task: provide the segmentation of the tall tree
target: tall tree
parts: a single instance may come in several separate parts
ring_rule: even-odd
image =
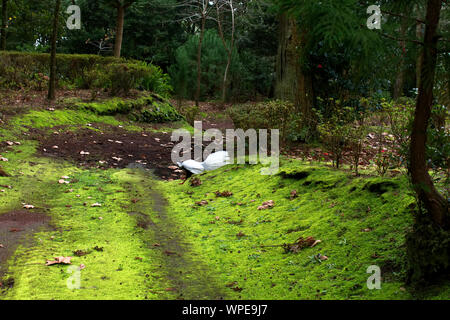
[[[401,21],[401,24],[399,32],[401,39],[399,42],[399,45],[402,51],[395,81],[394,85],[393,96],[394,99],[397,99],[403,96],[405,77],[406,69],[405,71],[406,49],[406,40],[405,40],[408,29],[408,22],[409,22],[407,18],[403,17]]]
[[[275,96],[279,99],[291,101],[295,103],[299,110],[303,115],[305,120],[310,118],[313,102],[313,91],[311,74],[304,72],[304,67],[301,63],[302,59],[301,56],[305,54],[304,49],[306,46],[306,32],[300,30],[295,17],[286,12],[281,14],[280,18],[279,33],[279,41],[278,54],[276,68],[276,75]]]
[[[197,51],[197,81],[195,95],[195,103],[198,107],[201,93],[202,67],[201,61],[202,59],[202,54],[203,44],[206,27],[206,23],[208,19],[212,19],[212,13],[214,8],[214,1],[208,0],[188,0],[179,5],[183,9],[182,16],[181,20],[186,23],[199,23],[200,25],[198,32],[199,35],[199,39]]]
[[[8,0],[2,0],[2,13],[1,30],[0,49],[0,50],[5,51],[6,49],[6,35],[7,29],[8,9]]]
[[[228,82],[228,76],[232,60],[232,57],[235,44],[235,30],[236,26],[235,15],[236,12],[233,0],[216,0],[216,6],[219,35],[228,54],[227,59],[227,64],[224,73],[222,88],[222,102],[224,103],[226,102],[226,98]],[[231,33],[229,46],[225,39],[223,24],[222,19],[222,15],[224,11],[229,13],[231,17]]]
[[[135,1],[136,0],[114,0],[110,2],[112,6],[117,9],[116,28],[116,32],[114,48],[114,57],[119,58],[121,57],[121,51],[123,39],[124,22],[125,14],[126,9],[132,5]]]
[[[411,135],[410,158],[410,172],[413,184],[420,201],[437,225],[448,228],[449,224],[448,201],[437,191],[429,174],[426,155],[427,135],[434,99],[433,93],[438,55],[438,42],[440,37],[438,34],[438,29],[442,4],[442,0],[428,0],[422,55],[419,88],[419,95],[417,101],[414,121]]]
[[[51,46],[50,69],[50,77],[49,81],[48,100],[54,100],[56,95],[55,93],[56,89],[57,76],[56,67],[56,49],[57,45],[58,29],[59,15],[61,4],[61,0],[56,0],[53,19],[53,31],[51,41]]]

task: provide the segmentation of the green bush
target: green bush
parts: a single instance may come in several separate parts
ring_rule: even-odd
[[[279,100],[270,100],[265,102],[255,103],[250,103],[232,106],[227,112],[232,119],[236,127],[245,130],[252,129],[279,129],[282,140],[284,142],[288,141],[292,135],[292,131],[297,129],[297,120],[295,122],[297,111],[293,103]]]
[[[141,66],[144,68],[144,72],[141,78],[138,83],[139,88],[148,91],[155,92],[164,97],[169,97],[173,89],[170,84],[170,78],[168,74],[165,74],[159,66],[154,65],[144,62],[139,61],[135,63]]]
[[[143,78],[145,73],[145,69],[135,64],[120,63],[116,63],[108,66],[108,78],[110,82],[111,95],[115,96],[122,93],[126,95],[132,89],[136,88],[139,81]]]
[[[178,110],[186,119],[188,123],[192,126],[194,126],[194,122],[201,113],[201,111],[199,107],[194,105],[195,106],[188,106],[186,107],[182,106],[178,108]]]
[[[333,157],[333,166],[340,167],[343,152],[346,145],[348,141],[349,131],[350,128],[345,121],[343,121],[340,114],[333,116],[320,124],[317,128],[320,135],[321,141]]]
[[[409,156],[410,137],[413,123],[415,106],[415,100],[405,98],[394,102],[389,102],[382,100],[381,104],[382,112],[386,114],[391,133],[394,137],[394,143],[395,153],[399,155],[401,164],[405,165]]]
[[[132,89],[149,90],[165,97],[169,96],[171,90],[169,77],[157,66],[133,60],[116,59],[112,57],[105,57],[94,55],[77,55],[57,54],[57,72],[59,83],[70,87],[74,86],[80,89],[109,89],[113,95],[126,94]],[[0,86],[13,89],[26,88],[41,90],[46,88],[42,79],[48,78],[50,55],[38,53],[0,52]]]

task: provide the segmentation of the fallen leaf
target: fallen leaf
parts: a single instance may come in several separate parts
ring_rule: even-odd
[[[80,264],[80,268],[79,266],[80,270],[86,269],[85,268],[87,267],[83,264]]]
[[[202,185],[202,183],[200,179],[198,178],[192,178],[190,182],[190,184],[192,187],[196,187]]]
[[[177,253],[170,251],[167,250],[163,252],[165,253],[165,254],[169,256],[172,255],[176,255]]]
[[[275,205],[273,200],[269,200],[269,201],[264,202],[262,205],[258,207],[258,210],[264,210],[273,208],[274,206]]]
[[[294,191],[291,191],[290,195],[290,199],[293,200],[298,197],[297,190],[292,190]]]
[[[71,264],[71,261],[72,257],[66,257],[60,256],[62,257],[55,257],[53,261],[47,259],[46,266],[48,266],[56,264]]]
[[[208,205],[208,201],[204,200],[200,201],[195,203],[197,204],[195,205],[199,206],[203,206]]]
[[[290,244],[284,244],[281,246],[285,249],[285,253],[297,253],[303,249],[308,247],[312,247],[316,245],[317,245],[317,240],[316,240],[312,237],[305,238],[301,237],[294,243]]]
[[[78,256],[79,257],[84,256],[88,254],[88,252],[81,250],[76,250],[75,252],[74,250],[74,255]]]
[[[311,248],[315,247],[315,246],[323,241],[320,240],[316,240],[311,246]]]
[[[234,194],[232,192],[228,191],[221,192],[217,191],[215,193],[216,197],[230,197]]]

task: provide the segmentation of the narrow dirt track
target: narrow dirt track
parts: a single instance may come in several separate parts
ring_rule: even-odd
[[[167,211],[167,201],[159,191],[149,185],[148,194],[152,202],[153,214],[158,217],[158,222],[149,225],[154,235],[153,240],[160,244],[159,248],[165,255],[164,267],[169,280],[172,284],[175,292],[177,293],[178,299],[195,300],[221,300],[225,298],[224,291],[216,279],[211,274],[204,262],[197,260],[190,248],[190,244],[184,241],[183,232],[183,228],[175,222]],[[144,173],[150,178],[145,181],[151,181],[156,178],[150,176],[150,173]]]

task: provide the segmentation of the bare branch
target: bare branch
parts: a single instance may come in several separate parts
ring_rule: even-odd
[[[403,14],[394,13],[389,11],[381,10],[382,14],[386,14],[392,16],[403,18],[411,20],[413,20],[419,23],[426,24],[426,21],[416,18],[408,16],[402,15]]]
[[[381,35],[384,37],[397,41],[401,42],[405,42],[407,41],[415,43],[423,46],[425,44],[421,41],[412,39],[404,39],[395,37],[388,34],[382,33]]]

